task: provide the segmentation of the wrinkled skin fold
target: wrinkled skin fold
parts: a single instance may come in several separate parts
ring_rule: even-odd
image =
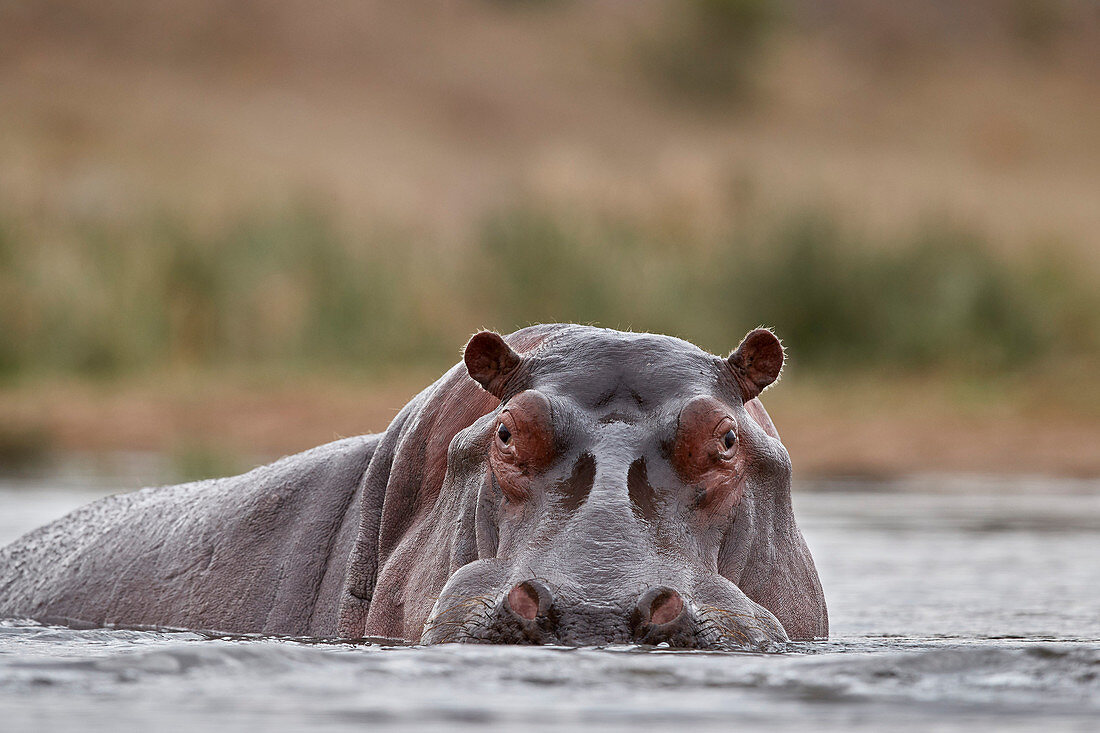
[[[153,489],[97,502],[28,535],[0,552],[0,614],[71,623],[162,626],[346,638],[388,637],[426,643],[461,642],[585,645],[635,643],[711,649],[774,649],[788,639],[823,638],[828,634],[827,612],[817,573],[791,510],[789,457],[757,396],[780,375],[784,351],[773,334],[758,328],[725,360],[675,338],[570,325],[525,328],[505,338],[486,331],[470,340],[462,362],[407,404],[385,433],[340,441],[230,479]]]

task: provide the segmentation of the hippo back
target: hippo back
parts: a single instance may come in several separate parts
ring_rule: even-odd
[[[148,489],[104,498],[32,532],[0,551],[0,616],[33,618],[44,622],[87,625],[162,626],[244,633],[332,636],[347,557],[357,529],[356,494],[381,436],[367,435],[337,441],[234,477]]]

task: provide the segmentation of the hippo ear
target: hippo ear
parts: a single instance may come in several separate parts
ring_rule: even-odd
[[[739,384],[743,401],[747,402],[756,397],[768,386],[778,378],[784,362],[784,351],[781,342],[773,332],[765,328],[759,328],[750,332],[730,355],[727,360]]]
[[[498,333],[486,331],[474,335],[465,348],[464,361],[470,376],[489,392],[501,399],[504,395],[504,386],[520,365],[521,357],[507,345]]]

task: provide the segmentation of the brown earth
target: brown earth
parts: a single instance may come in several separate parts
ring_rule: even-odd
[[[932,380],[836,387],[785,380],[764,397],[800,476],[894,476],[928,473],[1030,474],[1081,477],[1100,477],[1100,412],[1044,407],[1045,398],[1035,391],[1006,401],[1002,395],[968,397],[971,388]],[[408,399],[431,380],[407,378],[372,385],[309,379],[282,384],[242,385],[226,379],[111,387],[61,383],[0,391],[0,411],[7,435],[35,436],[49,450],[107,452],[140,450],[169,453],[195,447],[248,462],[294,452],[344,436],[382,430]]]

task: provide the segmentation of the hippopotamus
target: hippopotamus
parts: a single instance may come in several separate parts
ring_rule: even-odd
[[[771,330],[756,328],[724,359],[677,338],[568,324],[527,327],[506,337],[486,330],[468,340],[462,361],[408,403],[383,433],[343,439],[233,477],[142,490],[94,502],[0,549],[0,615],[71,625],[157,627],[357,640],[378,637],[426,644],[450,642],[582,645],[638,644],[700,649],[775,649],[787,642],[828,636],[827,608],[814,563],[791,510],[791,460],[758,396],[781,375],[785,350]]]

